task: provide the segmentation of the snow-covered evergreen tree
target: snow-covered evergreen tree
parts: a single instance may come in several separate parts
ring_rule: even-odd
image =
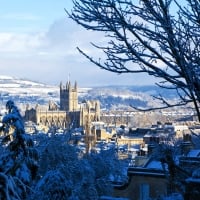
[[[29,135],[25,133],[23,122],[22,118],[18,109],[15,105],[13,101],[9,100],[6,104],[6,108],[9,112],[3,117],[1,131],[3,131],[5,136],[2,140],[1,152],[0,159],[0,189],[1,187],[0,194],[0,199],[10,199],[8,200],[24,199],[28,193],[32,181],[36,176],[38,165],[37,166],[38,153],[34,147],[34,143]]]

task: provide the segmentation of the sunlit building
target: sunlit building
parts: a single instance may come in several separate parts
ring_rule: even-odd
[[[48,127],[57,126],[55,127],[66,128],[70,128],[75,127],[73,128],[81,127],[85,128],[87,124],[92,122],[95,121],[99,121],[100,119],[100,102],[95,100],[89,101],[85,100],[84,102],[79,103],[78,100],[78,90],[76,81],[73,87],[70,82],[69,80],[64,86],[61,82],[60,85],[60,100],[59,105],[55,102],[49,101],[49,104],[47,109],[45,109],[39,105],[36,105],[35,108],[30,108],[27,106],[25,113],[25,121],[32,121],[36,123],[38,125],[44,125]]]

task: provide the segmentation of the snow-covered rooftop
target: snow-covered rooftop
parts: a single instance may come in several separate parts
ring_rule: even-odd
[[[192,151],[191,149],[187,155],[187,157],[200,157],[200,149],[193,149]]]
[[[160,161],[156,161],[155,160],[151,161],[148,163],[147,164],[145,167],[148,169],[154,169],[163,170],[163,169],[162,165]]]

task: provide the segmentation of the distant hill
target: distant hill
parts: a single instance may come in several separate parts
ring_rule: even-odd
[[[102,109],[123,109],[130,108],[130,105],[137,107],[145,108],[150,107],[154,107],[158,106],[159,103],[152,97],[159,94],[163,95],[163,97],[172,101],[176,98],[176,95],[171,91],[162,89],[155,86],[149,85],[151,86],[112,86],[94,87],[89,90],[83,96],[79,95],[79,99],[82,100],[86,99],[89,100],[96,99],[100,100]]]
[[[54,86],[47,85],[45,84],[32,81],[24,79],[20,79],[15,77],[5,76],[0,76],[0,101],[2,105],[3,103],[9,99],[15,100],[16,102],[25,103],[35,103],[43,104],[50,100],[50,99],[54,99],[58,98],[58,87]]]
[[[164,90],[151,85],[149,86],[108,86],[85,88],[81,88],[81,86],[78,86],[79,96],[79,102],[86,100],[99,100],[101,103],[101,109],[126,109],[132,105],[145,108],[148,107],[156,106],[157,102],[153,99],[151,95],[156,95],[161,94],[166,97],[170,99],[174,99],[176,97],[175,94],[168,90]],[[13,99],[14,101],[22,104],[26,104],[28,103],[34,105],[39,104],[43,105],[47,105],[49,100],[53,100],[59,104],[59,82],[58,86],[54,86],[23,79],[7,76],[0,76],[0,101],[2,105],[9,99]]]

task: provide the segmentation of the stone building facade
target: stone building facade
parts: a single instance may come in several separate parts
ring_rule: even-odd
[[[74,87],[72,87],[70,82],[67,82],[65,87],[61,82],[60,85],[60,110],[69,112],[73,112],[79,110],[78,107],[78,91],[77,84],[75,81]]]
[[[127,198],[130,200],[138,200],[157,199],[161,199],[161,197],[167,196],[168,192],[168,182],[164,170],[152,168],[148,168],[144,167],[130,167],[129,166],[127,176],[128,174],[128,181],[127,183],[123,185],[118,184],[114,184],[114,188],[113,195],[115,197]]]
[[[85,101],[81,103],[78,103],[78,90],[76,81],[73,87],[70,82],[69,80],[66,84],[67,85],[60,84],[60,107],[54,102],[50,101],[49,104],[48,109],[46,109],[46,110],[38,105],[34,108],[29,109],[28,106],[25,112],[25,121],[32,121],[39,125],[43,125],[48,127],[55,126],[61,128],[70,128],[74,127],[75,128],[82,127],[85,129],[91,122],[100,120],[100,105],[99,101],[94,100],[90,101]]]

